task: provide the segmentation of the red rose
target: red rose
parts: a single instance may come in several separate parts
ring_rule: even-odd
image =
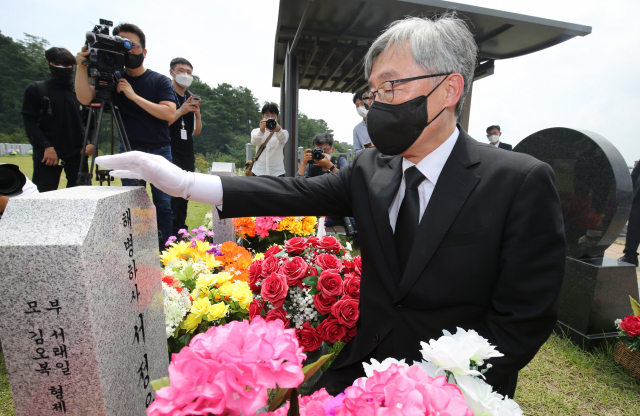
[[[307,272],[307,276],[318,276],[318,272],[315,266],[309,266]]]
[[[631,315],[624,318],[620,324],[621,329],[622,329],[631,337],[640,335],[640,317]]]
[[[316,329],[311,327],[310,322],[305,322],[301,329],[297,329],[295,330],[297,338],[301,347],[303,347],[303,351],[313,351],[319,348],[322,342],[322,339]]]
[[[322,270],[335,270],[339,272],[344,268],[341,262],[335,255],[329,254],[321,254],[316,257],[315,262]]]
[[[314,294],[313,298],[314,308],[322,315],[330,314],[332,305],[337,301],[337,297],[326,297],[321,293]]]
[[[253,278],[260,277],[262,272],[262,260],[256,260],[250,265],[249,270],[249,278]]]
[[[280,259],[272,256],[267,258],[262,262],[261,267],[261,277],[265,278],[276,272],[279,268],[280,264]]]
[[[352,328],[348,328],[347,331],[347,335],[341,340],[346,343],[347,343],[352,339],[354,338],[357,332],[357,326],[353,326]]]
[[[289,286],[293,286],[301,284],[302,280],[307,276],[307,270],[309,267],[305,261],[300,257],[294,257],[280,266],[279,273],[285,275]]]
[[[284,324],[285,328],[289,326],[290,322],[290,321],[287,317],[287,312],[282,307],[278,307],[278,308],[273,309],[268,312],[265,317],[266,322],[272,321],[277,319],[282,321]]]
[[[249,319],[252,320],[255,316],[260,316],[264,306],[263,302],[257,299],[255,299],[250,303],[249,308]]]
[[[359,310],[358,308],[359,304],[358,300],[348,297],[344,297],[335,303],[334,303],[331,309],[332,314],[336,317],[340,324],[350,328],[355,326],[358,320],[359,316]]]
[[[261,291],[262,278],[259,275],[258,277],[249,279],[249,284],[250,290],[254,293],[260,293]]]
[[[320,241],[317,237],[313,236],[309,237],[307,239],[308,244],[311,244],[313,248],[318,248],[319,241]]]
[[[281,306],[284,302],[288,292],[287,280],[285,276],[277,273],[273,273],[263,281],[261,287],[261,294],[262,298],[272,303],[277,308]]]
[[[284,245],[285,250],[290,254],[298,254],[304,251],[308,246],[307,239],[302,237],[295,237],[286,241]]]
[[[344,259],[342,261],[344,269],[343,270],[345,274],[348,273],[352,273],[353,271],[353,265],[351,261]]]
[[[335,237],[331,236],[326,236],[319,240],[316,247],[319,249],[323,249],[328,252],[337,253],[343,248],[340,242]]]
[[[359,299],[360,291],[360,284],[361,278],[357,275],[353,273],[349,273],[345,275],[343,286],[343,294],[350,297],[355,299]]]
[[[347,328],[339,323],[339,321],[334,316],[330,316],[318,325],[316,329],[323,340],[329,342],[334,343],[343,338],[344,338],[347,333]]]
[[[356,256],[353,260],[352,265],[353,263],[353,270],[357,275],[361,276],[362,266],[362,261],[361,256]]]
[[[276,245],[274,245],[267,250],[264,255],[265,257],[265,259],[270,257],[282,251],[283,250],[280,246]]]
[[[342,279],[339,273],[333,270],[328,270],[321,273],[319,278],[317,284],[316,288],[326,296],[324,297],[331,297],[338,296],[342,294],[342,286],[343,284]]]

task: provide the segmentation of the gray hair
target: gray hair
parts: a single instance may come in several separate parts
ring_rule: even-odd
[[[404,48],[407,41],[409,42],[411,53],[416,63],[429,74],[440,73],[458,73],[462,75],[464,82],[464,88],[456,108],[456,115],[460,115],[464,106],[465,98],[471,86],[476,65],[477,47],[474,39],[465,22],[457,17],[455,12],[449,12],[431,19],[425,18],[409,17],[392,23],[384,33],[377,38],[365,56],[365,78],[369,79],[375,61],[379,55],[389,50],[392,46]],[[435,85],[436,79],[431,80]]]
[[[314,136],[312,140],[312,144],[315,146],[316,145],[329,144],[329,146],[333,147],[334,139],[332,135],[328,133],[319,133]]]

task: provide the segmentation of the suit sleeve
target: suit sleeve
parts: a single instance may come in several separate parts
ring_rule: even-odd
[[[555,178],[552,170],[546,163],[538,163],[529,171],[514,198],[506,222],[502,238],[501,262],[502,268],[492,296],[492,309],[484,318],[477,329],[480,334],[488,339],[505,356],[489,360],[493,366],[487,373],[487,382],[502,380],[520,370],[532,359],[551,333],[557,318],[559,296],[563,280],[566,258],[566,246],[561,206],[555,186]]]
[[[23,101],[23,106],[21,111],[26,132],[27,132],[32,145],[35,144],[39,145],[43,148],[53,147],[53,145],[46,137],[38,125],[38,120],[40,116],[41,106],[39,102],[37,91],[37,87],[32,83],[25,90]]]
[[[269,176],[249,177],[221,177],[223,192],[223,209],[220,213],[221,218],[257,216],[351,216],[351,204],[350,181],[353,164],[335,174],[322,175],[311,178],[300,177],[294,178],[278,178]]]

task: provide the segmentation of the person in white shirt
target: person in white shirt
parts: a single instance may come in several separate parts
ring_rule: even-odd
[[[253,166],[252,172],[257,176],[267,175],[270,176],[285,176],[284,159],[284,148],[289,136],[288,132],[279,125],[277,120],[279,113],[277,105],[273,103],[266,103],[262,109],[262,118],[259,128],[253,130],[251,134],[251,143],[258,148],[267,140],[273,132],[273,135],[267,144],[265,149],[256,161]],[[275,120],[275,128],[270,130],[266,124],[269,119]]]
[[[486,130],[487,134],[487,138],[492,145],[499,148],[506,150],[512,150],[512,145],[505,143],[501,142],[500,139],[501,133],[499,125],[491,125]]]

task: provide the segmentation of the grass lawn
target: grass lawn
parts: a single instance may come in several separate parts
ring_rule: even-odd
[[[586,353],[565,339],[552,335],[529,365],[520,372],[518,388],[515,399],[521,406],[525,415],[601,415],[614,416],[640,415],[640,383],[633,378],[613,361],[611,347],[604,347],[592,353]],[[0,416],[15,415],[4,360],[0,353]],[[187,221],[190,230],[203,224],[204,216],[212,207],[205,204],[190,202]],[[31,178],[32,172],[32,163],[30,157],[2,157],[0,162],[17,164],[26,175]],[[63,174],[59,188],[66,188],[66,179]],[[114,186],[121,186],[120,180],[116,178]],[[360,251],[354,250],[353,255],[357,255]]]
[[[187,222],[189,229],[197,228],[204,223],[204,215],[211,209],[210,205],[197,202],[189,202]],[[21,171],[30,179],[32,179],[33,171],[33,164],[31,156],[15,156],[9,157],[5,156],[0,158],[0,163],[10,163],[18,165]],[[64,189],[67,185],[67,179],[63,171],[58,189]],[[121,180],[118,178],[113,178],[114,180],[111,186],[122,186]],[[92,182],[94,186],[100,186],[99,182],[95,181],[95,173]],[[146,188],[151,199],[151,189],[148,184]],[[103,186],[107,186],[105,182]]]

